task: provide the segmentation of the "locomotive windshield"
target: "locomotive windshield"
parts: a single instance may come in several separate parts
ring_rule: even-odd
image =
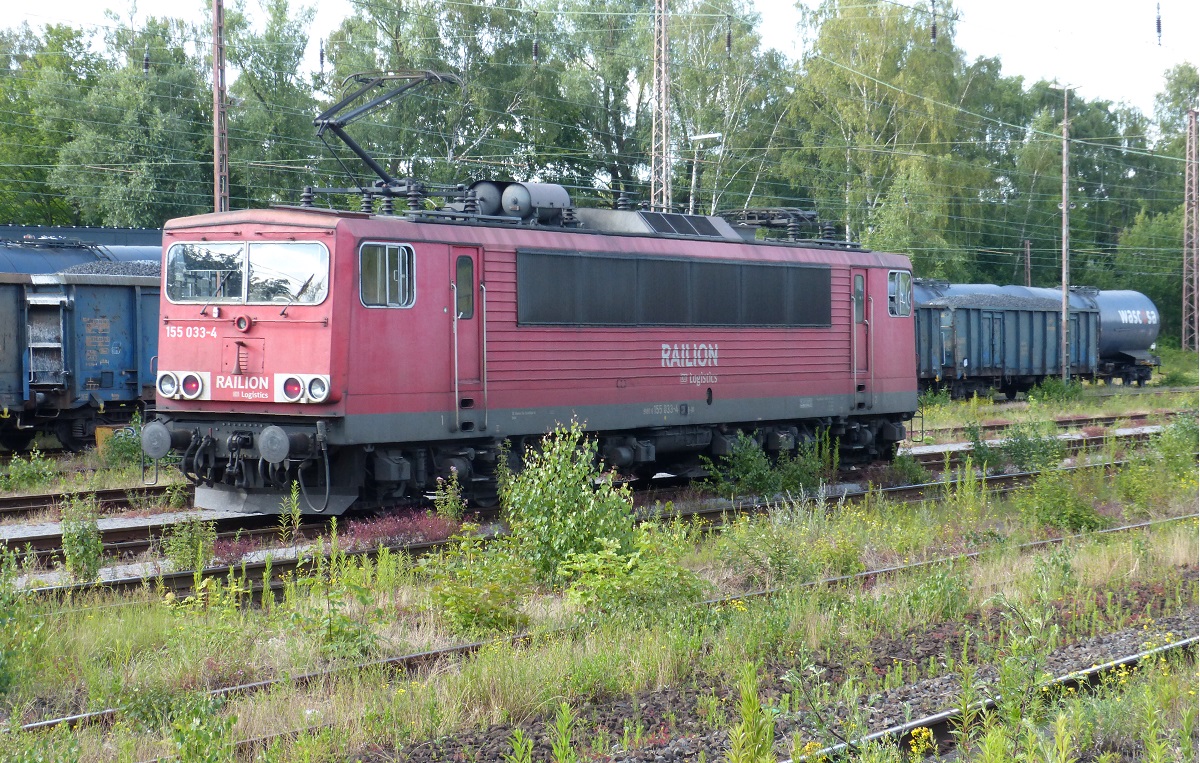
[[[328,287],[329,255],[323,244],[294,242],[212,243],[177,243],[168,250],[166,272],[167,297],[173,302],[192,302],[222,304],[257,304],[272,303],[317,304],[325,299]]]

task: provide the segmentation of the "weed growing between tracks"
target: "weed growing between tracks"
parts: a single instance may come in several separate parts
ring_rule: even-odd
[[[96,579],[101,567],[103,546],[97,519],[98,512],[94,500],[76,496],[67,499],[62,508],[62,523],[61,527],[63,552],[65,568],[72,577],[79,581],[88,582]]]
[[[814,741],[780,675],[804,660],[824,670],[822,690],[813,693],[835,729],[858,721],[836,713],[873,693],[941,673],[964,658],[998,657],[1009,629],[989,600],[999,593],[1019,607],[1038,607],[1066,640],[1147,621],[1146,617],[1195,607],[1195,583],[1182,577],[1178,565],[1194,565],[1197,553],[1195,523],[1160,529],[1142,539],[1117,535],[1027,557],[1009,551],[1011,543],[1043,535],[1044,528],[1008,504],[965,489],[943,503],[901,507],[876,496],[855,508],[816,500],[780,505],[771,515],[748,521],[739,542],[766,561],[748,566],[736,544],[701,538],[687,525],[655,530],[650,551],[638,557],[637,527],[627,553],[605,546],[572,556],[556,582],[505,594],[538,632],[565,624],[586,626],[516,646],[498,643],[455,665],[403,680],[380,671],[358,671],[303,688],[283,685],[265,695],[233,699],[203,722],[207,734],[228,723],[238,738],[332,722],[338,728],[279,743],[264,759],[335,758],[345,749],[413,757],[438,738],[505,723],[539,734],[565,700],[580,719],[574,738],[583,749],[635,746],[689,731],[693,717],[727,725],[738,715],[730,698],[741,665],[760,662],[763,704],[778,709],[781,733]],[[42,618],[42,630],[23,654],[13,656],[14,680],[3,700],[4,712],[20,720],[135,702],[135,693],[182,699],[200,689],[313,670],[352,654],[378,658],[455,642],[454,628],[431,603],[435,569],[386,555],[372,562],[348,560],[310,568],[287,580],[283,601],[266,612],[250,608],[237,574],[215,583],[189,605],[165,604],[149,589],[142,603],[119,610],[76,610]],[[187,716],[166,700],[167,718],[77,731],[82,760],[149,757],[177,752],[171,725]],[[683,606],[691,598],[650,589],[658,576],[634,577],[643,560],[679,561],[679,568],[730,594],[770,581],[789,589],[772,599],[733,599],[716,608]],[[797,589],[797,583],[842,569],[870,568],[927,558],[972,547],[990,549],[980,561],[911,572],[898,579],[829,589]],[[627,725],[601,724],[604,704],[640,692],[675,693],[670,716],[654,703],[623,713]],[[0,756],[15,756],[43,742],[19,733],[0,740]],[[508,752],[509,727],[500,734],[496,754],[472,753],[491,761]],[[1104,504],[1103,518],[1115,523],[1118,504]],[[798,569],[784,563],[789,549],[805,561]],[[1177,493],[1166,506],[1186,507],[1191,497]],[[629,606],[614,606],[628,590],[638,592]],[[1116,481],[1097,473],[1095,490]],[[586,579],[573,596],[559,593]],[[1113,484],[1101,501],[1117,500]],[[509,548],[510,564],[523,558]]]

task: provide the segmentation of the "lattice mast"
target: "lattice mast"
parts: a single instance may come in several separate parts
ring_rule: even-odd
[[[1197,350],[1197,339],[1200,334],[1200,310],[1197,303],[1200,292],[1200,197],[1200,168],[1198,164],[1198,130],[1197,109],[1188,111],[1185,171],[1183,250],[1182,319],[1181,345],[1184,349]]]
[[[229,210],[229,187],[226,101],[224,19],[223,0],[213,0],[213,125],[214,211],[220,212]]]
[[[650,204],[655,208],[669,211],[672,197],[671,185],[670,136],[670,80],[669,73],[668,0],[655,0],[653,65],[654,69],[653,85],[654,99],[652,126],[651,171]]]

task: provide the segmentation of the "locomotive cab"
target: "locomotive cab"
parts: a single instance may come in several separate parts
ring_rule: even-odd
[[[331,484],[329,433],[341,416],[344,384],[344,353],[334,331],[332,288],[335,278],[333,227],[312,226],[313,215],[302,216],[303,226],[263,226],[252,212],[202,216],[169,224],[165,232],[160,344],[156,381],[158,408],[166,417],[145,426],[142,447],[149,457],[160,458],[173,450],[181,456],[180,470],[199,486],[197,506],[252,511],[279,511],[279,492],[298,482],[311,511],[342,511],[358,494]]]

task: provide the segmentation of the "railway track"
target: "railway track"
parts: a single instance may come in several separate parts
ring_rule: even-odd
[[[48,511],[73,498],[86,499],[94,499],[99,511],[103,513],[111,513],[136,509],[149,500],[159,500],[168,496],[174,485],[156,485],[150,486],[106,489],[86,492],[34,494],[0,497],[0,518],[15,519]]]
[[[403,675],[413,675],[436,666],[451,665],[456,661],[497,642],[522,643],[544,638],[560,638],[580,629],[572,627],[541,634],[520,634],[497,640],[468,642],[440,649],[424,651],[362,663],[337,666],[326,670],[213,689],[206,693],[209,697],[225,699],[265,692],[282,685],[298,687],[321,683],[335,676],[384,669]],[[982,557],[986,550],[979,550],[941,558],[812,581],[787,588],[764,589],[702,602],[697,606],[720,607],[737,601],[774,596],[787,591],[811,587],[827,587],[862,581],[874,581],[937,565],[949,565]],[[1022,553],[1102,535],[1135,532],[1175,522],[1195,519],[1200,515],[1192,514],[1023,544],[1013,549]],[[42,720],[22,725],[21,731],[32,732],[63,726],[71,728],[115,722],[120,716],[122,708],[108,708],[101,710]],[[329,727],[331,723],[240,741],[236,745],[240,758],[260,749],[274,741]],[[435,544],[423,544],[427,549]]]
[[[1147,441],[1161,429],[1154,426],[1146,426],[1135,430],[1112,435],[1105,434],[1095,435],[1068,433],[1057,435],[1067,455],[1075,455],[1102,450],[1110,440],[1121,446],[1127,446]],[[947,465],[952,468],[963,465],[967,457],[974,455],[974,449],[971,443],[950,443],[942,446],[917,446],[906,450],[918,463],[927,468],[939,468]],[[1001,446],[1004,441],[991,439],[987,444],[993,447]]]
[[[153,580],[155,586],[181,597],[191,594],[197,581],[226,578],[230,573],[230,564],[220,564],[201,570],[163,571],[160,566],[146,565],[141,573],[108,577],[96,582],[43,586],[29,589],[30,594],[50,598],[68,598],[101,589],[117,592],[128,592],[143,589]],[[240,561],[236,565],[250,596],[257,600],[268,593],[276,594],[283,588],[282,577],[314,562],[314,556],[301,546],[255,552],[254,558]],[[706,520],[717,527],[731,515],[767,512],[779,504],[777,499],[748,498],[738,504],[722,499],[714,499],[670,513],[655,515],[662,519],[691,519]],[[897,501],[912,502],[934,499],[954,489],[959,483],[954,479],[924,484],[831,493],[825,497],[831,503],[856,503],[878,496]],[[446,540],[437,540],[345,551],[345,556],[372,559],[380,553],[419,555],[436,552],[445,546]],[[1009,492],[1036,478],[1037,472],[989,475],[975,478],[993,495]],[[264,534],[276,533],[277,518],[259,516],[270,525],[259,528]],[[1064,467],[1068,471],[1098,467],[1103,465]],[[270,580],[264,580],[267,570],[272,574]],[[1120,467],[1120,463],[1108,466]]]
[[[942,759],[952,759],[956,740],[955,730],[963,720],[963,709],[947,709],[937,713],[884,729],[780,763],[836,760],[872,742],[891,742],[903,748],[909,747],[914,733],[919,729],[928,729],[932,734],[935,749],[940,750]],[[1085,690],[1101,685],[1107,676],[1172,655],[1186,653],[1194,659],[1200,640],[1200,636],[1190,636],[1155,648],[1115,657],[1105,663],[1071,670],[1033,688],[1037,691],[1049,691],[1059,689]],[[996,710],[1000,701],[999,697],[989,697],[967,709],[967,713],[981,713]],[[953,707],[953,698],[947,698],[946,707]]]
[[[1083,415],[1058,417],[1051,422],[1059,430],[1081,429],[1090,427],[1111,426],[1120,423],[1130,427],[1146,425],[1153,419],[1162,419],[1162,414],[1151,412],[1089,416]],[[921,429],[921,437],[938,437],[959,438],[971,435],[972,426],[957,426]],[[1018,422],[999,421],[988,423],[982,423],[974,428],[979,435],[1000,434]]]

